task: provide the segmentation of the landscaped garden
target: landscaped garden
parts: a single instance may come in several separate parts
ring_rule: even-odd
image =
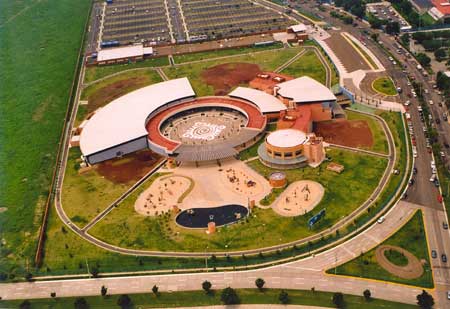
[[[387,77],[380,77],[373,81],[372,86],[374,90],[382,94],[389,95],[387,96],[392,96],[397,95],[397,91],[395,86],[391,78]]]
[[[363,253],[357,258],[337,267],[335,274],[376,279],[407,284],[429,288],[433,287],[432,273],[424,225],[421,211],[417,211],[409,221],[392,236],[371,250]],[[411,253],[420,261],[426,261],[422,264],[424,269],[423,273],[420,277],[412,279],[406,279],[398,276],[388,271],[380,265],[376,257],[376,250],[381,246],[394,246],[402,248]],[[398,266],[407,266],[408,262],[402,254],[395,250],[387,250],[384,254],[389,261]],[[334,267],[333,270],[328,273],[335,273]]]
[[[270,209],[254,209],[251,216],[239,223],[221,228],[214,235],[208,235],[202,230],[188,230],[181,228],[175,224],[173,215],[169,213],[155,217],[145,217],[136,213],[133,206],[138,194],[149,186],[149,182],[143,185],[103,219],[89,230],[90,234],[106,242],[129,248],[169,251],[201,251],[209,245],[209,250],[238,250],[262,247],[300,239],[331,226],[338,220],[355,209],[367,199],[377,185],[386,166],[386,160],[377,157],[340,150],[331,149],[326,153],[333,161],[345,165],[346,171],[339,175],[327,170],[322,166],[317,169],[307,168],[286,171],[289,183],[303,179],[318,181],[325,187],[325,195],[322,201],[317,207],[317,211],[323,208],[327,208],[327,216],[313,230],[309,229],[306,223],[312,214],[290,218],[279,216]],[[261,164],[258,159],[247,164],[265,177],[274,171]],[[348,195],[344,189],[350,185],[354,189],[354,194]]]

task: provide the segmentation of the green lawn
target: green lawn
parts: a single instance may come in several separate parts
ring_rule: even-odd
[[[79,165],[81,161],[80,157],[81,153],[78,147],[70,149],[62,190],[62,197],[61,201],[65,212],[74,223],[80,227],[84,226],[111,203],[115,200],[130,187],[133,185],[133,182],[126,184],[117,184],[103,177],[94,169],[79,175]]]
[[[174,67],[165,67],[164,71],[169,78],[172,79],[183,77],[188,77],[197,95],[197,96],[214,95],[214,89],[205,83],[201,76],[202,71],[210,67],[225,63],[233,63],[244,62],[257,64],[263,70],[272,71],[296,55],[302,48],[287,48],[289,49],[277,50],[269,50],[258,53],[248,54],[234,57],[224,58],[209,61],[194,63],[184,64]]]
[[[192,53],[180,55],[176,55],[173,57],[176,64],[194,61],[204,60],[208,59],[213,58],[223,57],[256,52],[267,50],[283,48],[283,44],[280,42],[276,42],[275,44],[267,46],[255,46],[241,47],[225,49]]]
[[[86,70],[84,82],[87,83],[97,80],[101,78],[121,71],[138,68],[153,67],[159,67],[169,65],[169,61],[167,57],[161,57],[155,58],[148,59],[144,61],[134,63],[124,64],[117,64],[105,66],[96,66],[88,67]]]
[[[220,298],[221,290],[214,291],[214,282],[212,282],[212,292],[206,295],[204,291],[176,292],[171,293],[163,292],[156,296],[150,291],[151,287],[148,288],[150,292],[143,294],[135,294],[129,295],[135,308],[143,307],[149,308],[181,307],[222,305]],[[325,307],[334,307],[332,300],[333,293],[327,292],[299,290],[284,290],[288,293],[290,305],[318,306]],[[366,301],[363,296],[348,295],[344,295],[345,307],[349,309],[372,308],[401,309],[418,308],[414,305],[387,301],[379,299],[373,299]],[[277,289],[264,289],[262,292],[256,289],[236,289],[241,304],[280,304],[278,297],[281,290]],[[64,309],[73,307],[76,298],[57,298],[53,299],[37,299],[31,300],[31,308],[59,308]],[[118,295],[112,295],[104,298],[100,296],[94,296],[84,297],[90,308],[113,308],[117,307],[117,303]],[[22,303],[22,299],[13,301],[0,301],[1,308],[16,308]]]
[[[414,279],[405,279],[397,277],[387,271],[376,262],[375,251],[378,246],[368,252],[364,253],[355,259],[337,267],[336,271],[338,275],[345,275],[383,280],[388,281],[430,288],[434,287],[433,286],[432,274],[430,265],[429,254],[421,211],[417,211],[411,219],[400,229],[396,233],[379,245],[391,245],[403,248],[415,255],[418,259],[428,261],[424,266],[424,273],[420,278]],[[402,263],[401,258],[397,257],[393,260],[397,263]],[[334,268],[327,272],[334,273]]]
[[[338,220],[352,211],[365,201],[376,186],[386,166],[386,160],[371,156],[358,154],[341,150],[329,150],[327,155],[337,162],[343,164],[346,170],[342,174],[338,175],[325,169],[326,163],[317,169],[307,168],[286,171],[289,182],[302,179],[310,179],[318,181],[325,187],[325,196],[314,212],[304,216],[289,218],[279,216],[270,209],[257,209],[252,212],[253,216],[236,224],[221,228],[214,235],[208,235],[202,230],[191,230],[180,228],[175,224],[173,215],[169,214],[157,217],[144,217],[136,213],[133,206],[138,194],[148,187],[149,183],[142,186],[88,232],[94,236],[109,243],[130,248],[158,250],[193,251],[203,251],[206,246],[211,250],[228,250],[248,249],[268,246],[299,239],[317,232],[331,226]],[[328,215],[310,231],[305,223],[313,214],[326,207]],[[256,160],[248,163],[251,167],[266,177],[274,171]],[[348,195],[347,187],[352,187],[352,194]]]
[[[391,78],[387,77],[380,77],[375,80],[372,84],[373,89],[378,92],[387,95],[392,96],[397,95],[397,91],[395,86]]]
[[[388,154],[388,146],[386,137],[382,127],[380,123],[374,118],[367,115],[347,110],[346,109],[347,120],[362,120],[366,121],[372,133],[373,139],[374,141],[372,147],[365,147],[368,149],[376,152]]]
[[[260,140],[250,147],[244,150],[239,153],[239,159],[242,160],[247,160],[254,157],[258,156],[257,150],[260,145],[264,142],[265,138],[265,136],[260,139]]]
[[[0,206],[8,209],[0,214],[1,237],[3,243],[0,256],[0,270],[8,271],[33,260],[38,232],[46,199],[68,102],[85,24],[87,19],[91,1],[50,0],[46,1],[1,1],[0,12],[0,93]],[[29,4],[33,4],[32,8],[21,11]],[[22,12],[14,18],[10,19],[17,12]]]
[[[281,71],[281,73],[289,75],[295,77],[308,76],[324,84],[326,83],[326,72],[324,67],[320,60],[313,51],[309,50],[304,54],[297,60]]]

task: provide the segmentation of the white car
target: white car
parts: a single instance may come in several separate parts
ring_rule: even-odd
[[[385,217],[383,216],[381,217],[377,220],[378,225],[379,224],[381,224],[385,221]]]
[[[432,105],[435,103],[431,100],[429,100],[429,104]]]
[[[411,104],[410,100],[407,100],[404,104],[405,106],[409,106]]]
[[[430,182],[434,182],[436,178],[436,174],[432,174],[432,175],[429,180]]]
[[[440,155],[443,159],[445,157],[445,153],[442,151],[440,151]]]

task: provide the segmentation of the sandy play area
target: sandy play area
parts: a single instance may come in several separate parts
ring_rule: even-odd
[[[178,205],[179,198],[188,190],[192,182],[188,177],[177,175],[172,175],[170,176],[162,176],[155,180],[150,186],[150,187],[140,194],[135,204],[135,210],[140,214],[147,216],[154,216],[171,210],[173,206]]]
[[[303,215],[310,211],[320,202],[324,195],[324,188],[320,183],[307,180],[300,180],[302,181],[297,181],[289,185],[287,189],[281,194],[272,207],[275,212],[283,216],[294,216]]]
[[[181,210],[193,208],[214,207],[232,204],[241,205],[247,207],[249,200],[259,201],[271,191],[270,184],[264,177],[260,175],[241,161],[234,159],[230,159],[222,162],[221,167],[214,163],[200,163],[199,167],[192,163],[183,163],[178,167],[170,170],[174,176],[162,176],[154,181],[151,186],[140,195],[135,204],[135,208],[137,212],[143,215],[150,216],[169,211],[170,211],[175,204]],[[185,195],[182,201],[178,202],[179,198],[184,192],[190,188],[190,180],[191,178],[194,183],[192,190]]]

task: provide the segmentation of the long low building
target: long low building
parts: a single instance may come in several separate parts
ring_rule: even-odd
[[[100,65],[110,64],[123,62],[143,60],[145,56],[149,56],[153,55],[153,47],[145,47],[141,44],[137,44],[135,45],[120,47],[101,49],[97,55],[97,59],[96,63]]]
[[[148,118],[151,114],[161,108],[176,104],[194,98],[195,94],[187,78],[181,78],[159,83],[139,89],[123,96],[113,101],[97,111],[87,123],[82,131],[80,141],[80,147],[84,157],[88,163],[93,164],[139,150],[148,148],[147,131],[145,126]]]

